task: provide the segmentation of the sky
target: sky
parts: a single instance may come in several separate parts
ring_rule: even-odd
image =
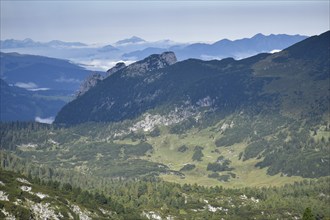
[[[137,1],[87,1],[68,0],[70,1],[41,0],[35,1],[0,0],[1,4],[1,30],[0,34],[1,40],[10,39],[21,39],[30,38],[36,41],[46,42],[52,40],[70,41],[88,43],[112,43],[133,36],[137,36],[149,41],[168,39],[178,42],[213,42],[225,38],[233,40],[252,36],[258,33],[269,34],[298,34],[310,36],[320,34],[330,29],[329,18],[330,5],[329,0],[296,1],[250,1],[246,0],[222,1]]]

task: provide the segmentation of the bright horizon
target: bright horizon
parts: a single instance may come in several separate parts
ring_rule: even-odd
[[[276,34],[288,34],[293,35],[297,34],[310,36],[320,34],[330,29],[329,19],[329,1],[201,1],[15,1],[1,0],[1,40],[10,39],[22,40],[28,38],[41,42],[47,42],[53,40],[58,40],[70,42],[80,42],[89,44],[98,43],[113,43],[119,40],[137,36],[147,41],[155,41],[168,39],[177,42],[214,42],[225,38],[234,40],[253,36],[259,32],[265,35]]]

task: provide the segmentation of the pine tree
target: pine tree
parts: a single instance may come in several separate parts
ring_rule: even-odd
[[[306,220],[314,220],[315,219],[312,213],[311,208],[307,207],[304,212],[303,214],[303,218],[301,219]]]

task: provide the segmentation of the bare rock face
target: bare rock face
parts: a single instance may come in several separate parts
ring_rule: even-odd
[[[125,63],[123,62],[118,62],[116,65],[107,71],[107,76],[110,76],[116,72],[126,67]]]
[[[171,65],[177,62],[177,58],[173,52],[165,52],[161,54],[155,54],[148,57],[141,61],[139,61],[130,65],[125,69],[125,74],[123,75],[130,77],[140,76],[147,72],[163,68]]]
[[[165,52],[161,54],[160,53],[160,57],[162,61],[168,65],[171,65],[177,62],[177,60],[176,56],[174,52]]]
[[[95,86],[96,86],[96,84],[102,80],[103,80],[103,77],[98,73],[92,73],[91,75],[87,77],[83,83],[82,83],[78,92],[77,93],[77,97],[78,97],[84,94],[90,89]]]

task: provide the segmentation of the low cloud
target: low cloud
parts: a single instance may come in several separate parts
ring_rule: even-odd
[[[30,91],[46,91],[51,89],[49,88],[36,88],[32,89],[27,89]]]
[[[242,52],[233,54],[233,56],[232,56],[235,60],[239,60],[243,59],[256,55],[260,53],[259,51],[249,51],[245,52],[244,53]]]
[[[225,57],[219,56],[214,56],[203,54],[199,57],[203,60],[220,60],[224,58]]]
[[[35,116],[35,121],[40,123],[51,124],[52,124],[55,118],[54,117],[42,118],[37,116],[36,118]]]
[[[113,61],[114,60],[109,61],[109,60],[96,59],[94,60],[90,60],[78,61],[78,63],[87,69],[94,71],[106,71],[113,67],[119,62],[123,62],[127,65],[131,64],[132,63],[137,62],[133,60],[125,61],[121,60]]]
[[[276,53],[282,51],[278,49],[275,49],[269,52],[273,54],[274,53]]]
[[[32,89],[36,89],[38,87],[37,84],[36,84],[32,82],[28,82],[26,83],[22,82],[18,82],[14,84],[16,87],[24,88],[25,89],[29,89],[27,90]]]
[[[80,84],[82,82],[78,79],[71,78],[67,78],[62,76],[59,78],[54,80],[57,82],[64,83],[76,83]]]
[[[28,82],[26,83],[22,82],[18,82],[14,84],[14,86],[25,89],[31,91],[43,91],[50,90],[50,88],[39,88],[38,85],[32,82]]]

